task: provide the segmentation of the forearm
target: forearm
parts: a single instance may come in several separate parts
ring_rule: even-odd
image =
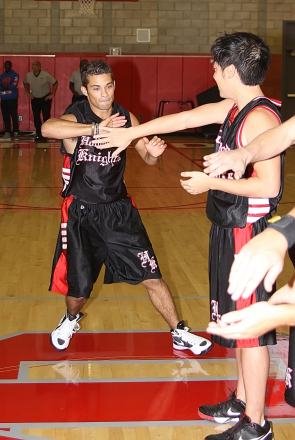
[[[254,197],[269,198],[277,196],[279,189],[279,183],[273,180],[268,184],[257,177],[253,177],[237,180],[232,179],[214,178],[210,177],[209,187],[213,190],[218,190],[232,194],[248,197]]]
[[[29,88],[29,84],[23,83],[25,91],[26,91],[26,94],[29,94],[30,92]]]
[[[145,162],[146,164],[151,165],[156,165],[160,156],[158,157],[154,157],[150,154],[148,153],[150,152],[146,152],[146,153],[142,158]]]
[[[87,136],[91,135],[92,128],[92,124],[83,124],[76,122],[69,121],[55,118],[51,118],[45,122],[42,126],[42,135],[45,137],[53,137],[57,139],[66,139],[75,138],[83,135]]]
[[[52,87],[52,93],[51,91],[52,97],[55,95],[57,89],[58,83],[56,82]]]
[[[270,317],[270,318],[273,322],[274,323],[273,328],[284,325],[295,326],[295,305],[293,304],[283,304],[279,305],[273,305],[273,313]]]
[[[170,133],[176,131],[185,129],[185,122],[184,113],[187,112],[183,112],[178,114],[169,115],[154,119],[146,123],[139,125],[133,126],[128,129],[128,134],[130,137],[130,141],[137,139],[142,138],[146,136],[157,134]]]

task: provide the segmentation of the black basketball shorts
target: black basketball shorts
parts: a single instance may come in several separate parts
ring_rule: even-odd
[[[63,200],[62,207],[62,220],[55,253],[49,290],[69,296],[89,298],[91,291],[104,263],[106,267],[104,282],[106,284],[121,282],[126,282],[130,284],[136,284],[149,279],[160,279],[161,275],[156,257],[147,233],[142,223],[138,210],[132,203],[130,198],[121,200],[108,204],[87,204],[71,196]]]
[[[225,229],[213,224],[210,233],[209,262],[210,295],[211,315],[211,321],[217,322],[223,314],[231,311],[243,309],[256,302],[268,300],[275,290],[275,285],[271,293],[265,290],[262,281],[249,298],[245,299],[241,298],[237,301],[232,301],[231,296],[227,293],[228,287],[228,281],[231,267],[234,260],[234,256],[239,253],[240,249],[255,236],[264,230],[267,226],[267,219],[271,216],[264,216],[256,222],[252,224],[247,224],[245,228]],[[237,340],[226,339],[216,335],[212,335],[212,341],[224,347],[237,348],[249,348],[276,344],[276,332],[274,330],[258,338],[253,338]]]

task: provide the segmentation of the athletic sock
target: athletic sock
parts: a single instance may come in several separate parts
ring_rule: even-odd
[[[67,314],[70,321],[74,321],[72,320],[76,319],[76,315],[71,315],[67,310]]]
[[[185,323],[183,319],[182,321],[180,321],[177,325],[177,329],[179,329],[184,330],[185,326]]]

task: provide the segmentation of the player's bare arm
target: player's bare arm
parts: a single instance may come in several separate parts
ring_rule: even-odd
[[[46,137],[53,137],[57,139],[65,139],[76,138],[83,135],[91,135],[91,124],[84,124],[78,123],[76,117],[71,114],[61,116],[60,118],[51,118],[46,121],[42,126],[42,135]]]
[[[64,145],[68,153],[72,154],[75,148],[78,136],[90,136],[92,131],[92,124],[86,124],[78,123],[76,117],[72,114],[62,115],[60,118],[51,118],[45,122],[42,126],[41,130],[44,137],[51,137],[64,140]],[[100,122],[99,127],[119,127],[125,125],[126,121],[125,117],[121,115],[120,117],[118,113],[111,116]]]
[[[239,180],[216,178],[211,177],[202,172],[185,172],[181,173],[181,177],[188,177],[190,180],[181,180],[181,184],[185,190],[192,194],[198,194],[210,190],[218,190],[233,194],[249,197],[258,197],[269,198],[274,197],[278,194],[280,187],[280,156],[268,160],[254,163],[253,166],[256,173],[256,177],[251,177]],[[278,125],[279,123],[276,117],[268,111],[261,109],[256,109],[247,116],[242,135],[242,141],[243,145],[247,145],[257,136],[261,133],[261,127],[266,128],[266,130]]]
[[[235,174],[236,179],[241,178],[245,171],[247,165],[252,162],[268,159],[282,152],[295,143],[295,116],[294,116],[280,126],[270,129],[257,137],[243,149],[226,152],[219,152],[204,156],[205,173],[212,177],[225,173],[226,171],[233,170]]]
[[[214,322],[210,322],[206,330],[209,333],[221,336],[228,339],[244,339],[258,337],[281,325],[295,325],[295,305],[284,304],[278,305],[273,305],[268,302],[260,302],[252,305],[241,310],[231,312],[224,314],[218,324]]]
[[[143,124],[125,129],[111,130],[113,129],[105,129],[110,133],[94,136],[97,140],[97,146],[101,148],[117,147],[113,155],[117,154],[128,147],[132,140],[142,138],[149,135],[169,133],[210,124],[213,123],[222,123],[233,104],[233,100],[227,99],[217,103],[207,104],[188,111],[183,112],[158,118]],[[98,144],[103,143],[103,145]]]
[[[156,136],[155,136],[150,140],[146,137],[139,139],[133,141],[134,146],[142,158],[147,164],[151,165],[155,165],[158,161],[158,157],[165,151],[166,146],[167,146],[163,140]],[[131,122],[132,126],[138,126],[139,122],[135,116],[131,112],[130,114]]]
[[[211,322],[206,330],[210,333],[232,339],[239,338],[243,339],[247,338],[258,337],[275,328],[282,325],[295,325],[295,272],[289,282],[284,286],[272,295],[268,302],[260,302],[252,305],[242,310],[234,311],[226,314],[222,316],[220,321],[216,324]]]

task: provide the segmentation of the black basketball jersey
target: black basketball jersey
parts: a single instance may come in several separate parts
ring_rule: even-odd
[[[73,154],[67,153],[62,142],[61,152],[64,156],[63,175],[64,186],[61,194],[64,198],[71,195],[87,203],[93,204],[110,203],[127,197],[127,192],[123,178],[126,162],[126,150],[122,151],[118,156],[112,157],[115,147],[99,150],[93,145],[91,136],[83,136],[79,137]],[[91,109],[88,100],[84,100],[73,104],[68,107],[64,114],[73,114],[79,123],[91,124],[93,122],[101,123],[102,119],[97,116]],[[114,102],[112,110],[112,115],[117,113],[121,116],[125,116],[127,122],[124,127],[131,127],[130,113],[121,106]]]
[[[209,220],[213,223],[224,228],[244,228],[247,223],[259,220],[258,208],[259,206],[261,216],[275,212],[278,203],[282,196],[283,186],[283,162],[284,154],[281,154],[281,185],[279,193],[277,197],[268,199],[250,198],[236,195],[217,190],[210,190],[208,194],[206,213]],[[229,112],[224,122],[221,127],[215,142],[214,152],[233,150],[242,147],[241,134],[246,118],[252,110],[258,107],[267,109],[273,113],[281,123],[281,118],[279,109],[281,102],[264,97],[257,97],[251,101],[234,117],[237,110],[236,103]],[[251,164],[247,168],[243,177],[250,177],[253,170]],[[233,172],[229,172],[219,177],[233,179]]]

